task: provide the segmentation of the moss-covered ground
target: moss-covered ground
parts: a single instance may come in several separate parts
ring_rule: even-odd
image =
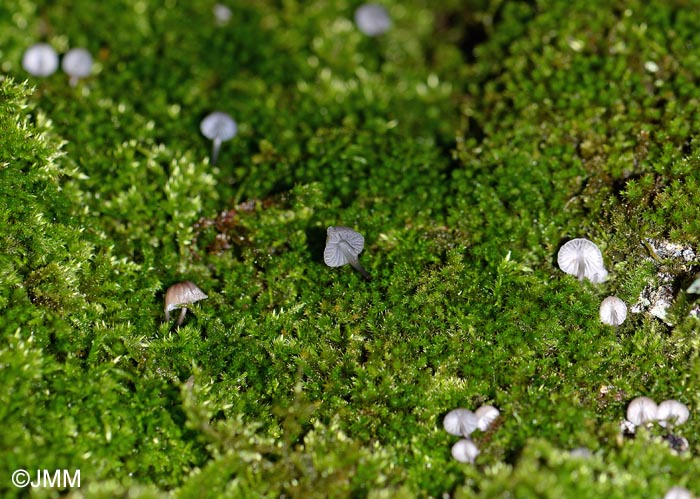
[[[651,254],[647,238],[700,250],[700,2],[691,1],[385,1],[394,24],[387,34],[372,39],[359,32],[351,19],[359,1],[235,1],[229,23],[217,26],[212,1],[80,0],[0,2],[0,491],[2,498],[312,497],[660,497],[675,484],[700,494],[700,326],[689,313],[698,297],[685,291],[700,264]],[[629,401],[642,394],[659,401],[674,397],[691,407],[691,419],[672,431],[690,442],[687,452],[674,452],[658,426],[624,438],[619,429]],[[72,88],[61,71],[45,79],[31,77],[20,67],[23,51],[40,40],[65,53],[70,47],[87,47],[97,60],[92,76]],[[456,407],[474,408],[493,403],[502,414],[494,429],[473,436],[481,451],[474,465],[457,463],[449,454],[455,439],[442,429],[442,417]],[[603,298],[614,293],[632,306],[645,287],[658,285],[660,272],[670,278],[675,297],[666,322],[641,311],[616,329],[599,323],[598,308]],[[573,237],[588,237],[601,247],[611,278],[601,285],[580,282],[556,268],[557,248]],[[369,283],[350,268],[327,268],[322,255],[328,225],[348,225],[363,233],[367,244],[359,259],[374,277]],[[210,296],[194,306],[180,329],[164,322],[163,299],[168,285],[190,279]],[[81,488],[16,489],[9,478],[15,469],[81,469]],[[208,162],[211,144],[199,133],[199,121],[211,110],[227,111],[239,122],[239,136],[224,144],[216,167]],[[568,454],[578,446],[592,450],[590,459]]]

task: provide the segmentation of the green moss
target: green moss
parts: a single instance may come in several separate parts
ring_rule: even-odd
[[[697,142],[700,63],[694,41],[700,25],[689,4],[663,2],[430,2],[386,3],[394,25],[384,37],[364,38],[351,23],[356,2],[238,2],[228,25],[216,26],[212,2],[52,2],[21,0],[14,11],[0,6],[0,130],[0,378],[5,388],[0,396],[0,477],[19,469],[81,469],[81,488],[68,497],[327,497],[440,497],[629,497],[658,496],[677,483],[700,493],[695,417],[674,432],[689,439],[690,451],[677,455],[662,438],[668,431],[657,427],[624,438],[618,429],[628,401],[639,394],[698,406],[698,323],[690,315],[697,297],[681,291],[694,277],[698,262],[652,257],[646,239],[670,241],[697,249],[700,148]],[[61,73],[42,80],[27,76],[20,63],[24,48],[42,39],[60,50],[86,46],[96,58],[94,75],[72,88]],[[449,454],[455,439],[442,430],[442,416],[455,407],[475,408],[485,402],[499,407],[502,417],[491,431],[473,435],[481,451],[475,466],[459,464]],[[660,271],[669,275],[677,296],[666,324],[645,313],[633,314],[617,329],[598,322],[601,299],[614,293],[632,306],[646,287],[660,284]],[[604,285],[582,283],[556,269],[556,250],[572,237],[588,237],[600,245],[611,276]],[[351,268],[328,269],[322,261],[327,226],[350,225],[366,237],[361,260],[374,279],[367,283]],[[197,130],[202,116],[216,108],[231,113],[239,124],[239,136],[224,145],[216,168],[208,163],[210,144]],[[162,300],[168,285],[192,279],[210,297],[192,306],[182,327],[164,323]],[[594,451],[590,459],[572,457],[568,451],[582,445]],[[0,485],[2,497],[24,497],[5,480]],[[33,497],[54,497],[63,491],[34,489]]]

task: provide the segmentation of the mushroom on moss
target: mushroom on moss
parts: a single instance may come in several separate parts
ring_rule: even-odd
[[[237,124],[229,114],[223,112],[217,111],[209,114],[201,121],[200,126],[201,133],[207,138],[213,141],[211,164],[215,165],[217,161],[222,142],[232,139],[237,133]]]
[[[184,320],[187,310],[187,306],[204,299],[209,298],[200,288],[190,281],[184,281],[171,285],[165,293],[165,315],[166,321],[170,321],[170,312],[181,307],[181,312],[175,326],[180,326]]]
[[[355,22],[359,30],[367,36],[374,37],[384,34],[391,26],[391,20],[387,11],[383,6],[375,3],[368,3],[360,6],[355,12],[354,16]]]
[[[493,406],[489,405],[484,405],[475,410],[475,415],[477,418],[477,427],[482,431],[486,431],[500,415],[499,410]]]
[[[627,307],[624,301],[614,296],[610,296],[603,300],[600,306],[599,312],[600,320],[605,324],[614,326],[618,326],[625,321],[627,313]]]
[[[443,428],[449,433],[456,436],[468,437],[478,426],[478,416],[471,411],[463,408],[459,408],[451,411],[446,414],[443,420]]]
[[[599,248],[590,240],[583,238],[577,238],[569,241],[560,248],[557,259],[560,269],[568,274],[575,275],[581,282],[585,277],[594,283],[599,283],[604,282],[607,277],[608,273],[605,268],[603,258]]]
[[[89,51],[83,48],[75,48],[68,51],[64,56],[61,65],[64,72],[69,75],[69,82],[70,86],[76,86],[80,78],[85,78],[91,74],[93,63],[93,59]]]
[[[629,422],[636,426],[655,421],[657,418],[658,406],[651,398],[643,396],[635,398],[629,403],[626,414]]]
[[[22,66],[30,75],[41,77],[46,77],[52,74],[57,70],[59,63],[57,54],[51,45],[44,43],[37,43],[26,50],[23,55],[22,62]]]
[[[689,418],[690,413],[688,407],[684,404],[676,400],[670,399],[672,400],[666,400],[660,403],[657,408],[657,412],[656,416],[660,426],[665,427],[669,424],[675,426],[685,423]]]
[[[367,281],[371,280],[370,276],[364,268],[359,263],[358,256],[362,251],[364,247],[364,237],[359,233],[350,228],[341,226],[330,226],[327,230],[327,234],[326,245],[324,251],[324,262],[330,267],[338,267],[349,264],[363,276]]]
[[[453,458],[460,462],[473,464],[479,453],[479,450],[472,440],[464,438],[460,440],[452,446],[451,451]]]

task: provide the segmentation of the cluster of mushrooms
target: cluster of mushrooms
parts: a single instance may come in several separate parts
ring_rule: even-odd
[[[30,75],[41,77],[47,77],[55,73],[59,65],[59,58],[57,53],[52,46],[46,43],[37,43],[26,50],[22,59],[22,66]],[[61,68],[69,77],[69,85],[76,86],[80,79],[89,76],[92,70],[93,60],[89,51],[83,48],[73,48],[64,55],[61,64]]]
[[[443,427],[448,433],[462,438],[452,446],[451,453],[454,459],[460,462],[473,464],[479,453],[479,449],[470,437],[473,432],[478,429],[484,432],[497,420],[500,414],[497,408],[490,405],[483,405],[474,412],[463,408],[454,409],[446,414],[443,420]]]
[[[632,400],[627,407],[626,418],[621,425],[623,433],[630,434],[634,434],[637,427],[644,426],[649,426],[655,423],[664,428],[672,429],[683,424],[689,419],[690,413],[688,407],[684,404],[674,399],[666,400],[658,404],[651,398],[645,396],[641,396]],[[673,448],[680,451],[686,450],[688,447],[687,439],[669,434],[666,438]]]

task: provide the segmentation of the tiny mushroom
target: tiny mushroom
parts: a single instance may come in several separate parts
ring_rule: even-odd
[[[693,499],[692,493],[688,489],[679,486],[675,486],[668,490],[662,499]]]
[[[592,283],[602,283],[607,277],[608,273],[604,266],[603,258],[599,248],[594,243],[587,239],[583,238],[577,238],[569,241],[562,246],[558,253],[558,264],[562,271],[575,276],[581,281],[585,278],[589,279]]]
[[[217,111],[209,114],[201,121],[200,126],[201,133],[207,138],[213,141],[211,165],[215,165],[218,157],[222,142],[227,141],[236,136],[238,130],[236,123],[228,113]]]
[[[476,414],[469,410],[460,408],[451,411],[446,414],[443,420],[443,428],[449,433],[456,436],[468,437],[478,426],[479,420]]]
[[[384,34],[391,26],[391,20],[388,13],[385,8],[381,5],[373,3],[368,3],[360,6],[355,12],[354,16],[355,22],[359,30],[367,36],[374,37]]]
[[[170,321],[170,312],[175,309],[180,308],[182,309],[176,324],[179,327],[184,320],[187,310],[187,306],[198,301],[208,298],[208,296],[198,287],[190,281],[184,281],[171,285],[166,292],[165,297],[165,313],[166,321]]]
[[[22,60],[22,68],[33,76],[46,77],[52,74],[57,70],[59,64],[57,52],[49,44],[43,43],[37,43],[25,51]]]
[[[625,321],[627,314],[627,308],[624,301],[614,296],[610,296],[603,300],[599,310],[600,320],[605,324],[616,326],[620,325]]]
[[[64,56],[61,65],[64,72],[69,75],[69,84],[72,86],[76,86],[80,78],[84,78],[90,75],[93,63],[93,59],[89,51],[83,48],[75,48],[68,51]]]
[[[657,414],[658,408],[656,403],[650,398],[641,396],[632,400],[628,406],[626,416],[627,414],[627,420],[636,426],[655,421],[657,418]]]
[[[217,25],[222,26],[226,25],[232,17],[232,13],[231,9],[227,6],[218,2],[214,7],[213,11]]]
[[[327,230],[327,234],[326,245],[324,251],[324,262],[330,267],[338,267],[349,264],[362,275],[368,282],[371,278],[365,269],[359,263],[358,256],[364,247],[364,237],[359,233],[350,228],[341,226],[330,226]]]
[[[685,423],[689,417],[689,410],[686,405],[676,400],[665,400],[658,405],[657,412],[657,418],[660,426],[665,427],[669,424],[676,426]]]
[[[494,407],[490,405],[483,405],[476,410],[475,414],[477,418],[477,427],[482,431],[486,431],[491,425],[499,416],[500,414],[499,410]]]
[[[452,446],[451,451],[453,458],[460,462],[473,464],[480,451],[475,444],[469,439],[464,438],[460,440]]]

